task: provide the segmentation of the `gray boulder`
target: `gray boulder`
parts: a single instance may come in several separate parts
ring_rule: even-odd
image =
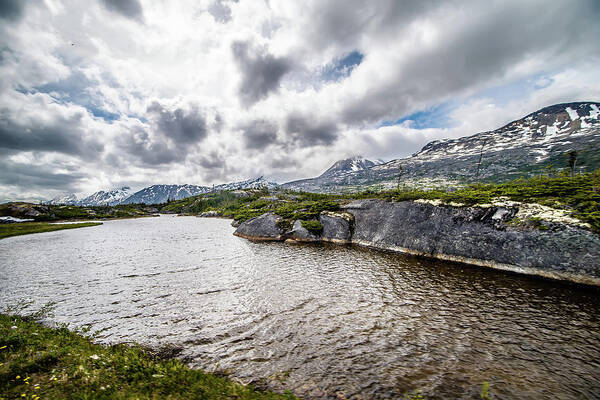
[[[323,211],[319,217],[319,221],[323,225],[322,238],[323,241],[338,243],[349,243],[351,242],[354,217],[352,214],[345,212],[339,212]]]
[[[220,216],[219,212],[212,210],[214,211],[206,211],[200,214],[199,217],[204,218],[218,217]]]
[[[288,233],[289,239],[299,242],[313,242],[320,241],[321,237],[311,232],[302,226],[301,220],[296,220],[293,225],[292,230]]]
[[[282,219],[281,217],[271,213],[267,213],[257,217],[253,218],[240,224],[234,233],[234,235],[248,239],[254,240],[273,241],[285,241],[284,228],[281,223]]]

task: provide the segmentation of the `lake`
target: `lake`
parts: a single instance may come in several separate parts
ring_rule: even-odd
[[[305,398],[395,398],[419,388],[429,399],[478,398],[483,382],[489,382],[491,393],[498,398],[539,399],[600,398],[600,300],[596,289],[535,279],[480,268],[328,244],[298,245],[279,243],[254,243],[234,236],[229,220],[163,216],[158,218],[106,221],[102,226],[8,238],[0,241],[0,304],[9,305],[29,298],[38,306],[56,301],[55,315],[46,322],[66,322],[77,328],[90,323],[102,343],[137,342],[153,346],[175,345],[182,348],[181,356],[194,367],[228,372],[235,379],[278,390],[288,389]]]

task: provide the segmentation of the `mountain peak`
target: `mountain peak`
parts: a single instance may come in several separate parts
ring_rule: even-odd
[[[365,170],[370,168],[378,164],[359,155],[337,161],[328,169],[324,173],[319,176],[321,177],[325,177],[348,172],[353,172]]]

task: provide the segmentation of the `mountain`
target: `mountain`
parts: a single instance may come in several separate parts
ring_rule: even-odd
[[[368,173],[372,167],[383,163],[381,160],[373,161],[358,156],[337,161],[328,169],[319,176],[315,178],[304,179],[286,183],[282,186],[293,190],[314,191],[326,191],[330,188],[344,187],[350,178],[350,180],[357,174]]]
[[[279,184],[267,180],[263,176],[253,179],[230,183],[222,184],[218,185],[213,188],[214,191],[232,190],[247,189],[259,189],[263,188],[272,189],[279,187]]]
[[[75,205],[79,204],[79,200],[77,196],[76,195],[71,193],[72,194],[65,194],[61,196],[56,197],[49,201],[48,204],[55,205]]]
[[[97,206],[110,205],[110,206],[118,204],[131,195],[131,190],[129,186],[125,186],[120,188],[107,191],[99,191],[79,201],[76,205],[89,206]]]
[[[143,189],[131,195],[119,203],[122,204],[130,204],[135,203],[154,204],[165,203],[169,200],[180,200],[189,197],[209,192],[211,189],[207,187],[186,184],[180,185],[173,184],[171,185],[162,185],[153,185]]]
[[[564,169],[569,167],[569,152],[577,151],[576,171],[585,172],[600,168],[600,103],[588,102],[558,104],[544,108],[498,129],[456,139],[437,140],[429,143],[412,156],[395,160],[356,171],[348,171],[287,183],[281,186],[288,189],[322,192],[334,192],[362,188],[389,188],[401,184],[420,187],[457,186],[476,181],[501,181],[543,173],[549,168]]]

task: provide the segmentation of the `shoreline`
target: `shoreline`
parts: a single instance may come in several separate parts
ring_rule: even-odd
[[[321,232],[312,232],[302,227],[298,220],[291,223],[292,228],[286,228],[285,220],[276,214],[267,213],[243,222],[234,233],[235,236],[258,241],[327,242],[338,244],[351,244],[372,249],[458,263],[589,286],[600,287],[600,265],[596,264],[600,256],[600,235],[583,227],[560,222],[552,222],[542,230],[532,227],[511,225],[511,220],[519,210],[515,206],[461,207],[413,201],[390,202],[374,199],[356,200],[342,207],[340,212],[322,212],[317,219],[321,228]]]
[[[93,343],[92,338],[81,335],[86,331],[71,331],[64,325],[52,328],[44,325],[39,320],[40,316],[18,316],[2,311],[0,315],[0,385],[2,389],[1,397],[34,399],[45,398],[81,398],[96,397],[101,394],[100,398],[136,398],[143,399],[166,398],[191,399],[222,399],[290,400],[297,399],[289,392],[282,394],[257,389],[249,385],[243,385],[223,376],[188,367],[183,361],[176,358],[177,349],[169,346],[152,350],[138,345],[117,344],[108,346]]]

